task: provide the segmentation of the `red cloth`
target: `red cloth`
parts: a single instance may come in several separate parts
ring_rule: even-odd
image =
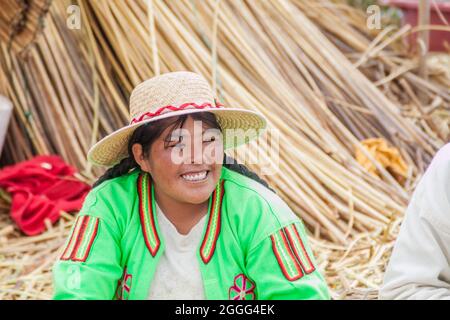
[[[76,171],[76,169],[68,165],[58,156],[38,156],[31,160],[22,162],[12,166],[6,167],[0,171],[0,188],[3,188],[12,195],[11,217],[22,231],[29,236],[39,234],[46,230],[44,219],[48,218],[53,224],[59,219],[61,210],[69,212],[74,211],[80,211],[85,197],[91,188],[90,186],[78,180],[73,176]]]

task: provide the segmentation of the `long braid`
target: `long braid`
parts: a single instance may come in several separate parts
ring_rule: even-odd
[[[233,158],[225,154],[224,157],[223,166],[231,170],[241,174],[254,180],[265,186],[273,192],[276,193],[276,191],[270,187],[268,183],[263,179],[259,177],[256,173],[250,170],[249,168],[242,164],[240,164]]]
[[[128,158],[124,158],[121,162],[110,168],[93,184],[93,188],[94,188],[99,185],[103,182],[107,180],[115,178],[123,175],[127,173],[132,169],[139,167],[137,163],[134,159],[134,157],[126,157]]]

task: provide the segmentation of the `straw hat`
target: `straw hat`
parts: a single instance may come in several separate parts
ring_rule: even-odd
[[[192,72],[181,71],[162,74],[145,81],[137,86],[133,91],[130,98],[130,124],[110,134],[95,144],[88,152],[88,160],[94,164],[104,166],[113,166],[128,156],[128,142],[135,129],[144,124],[166,118],[200,112],[211,112],[215,115],[219,124],[224,132],[224,149],[234,148],[257,137],[266,126],[266,119],[260,113],[238,108],[226,108],[215,100],[211,87],[203,76]],[[236,131],[232,139],[227,139],[226,129],[244,129]]]

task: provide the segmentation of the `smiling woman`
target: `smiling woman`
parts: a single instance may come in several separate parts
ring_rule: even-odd
[[[329,295],[324,279],[317,269],[302,223],[284,202],[256,175],[243,166],[229,160],[224,151],[237,145],[238,138],[229,140],[229,135],[223,135],[223,131],[239,129],[261,131],[267,124],[262,115],[243,109],[224,108],[213,99],[212,90],[202,76],[189,72],[172,72],[150,79],[136,87],[131,96],[130,105],[131,120],[129,125],[109,135],[93,146],[88,155],[91,162],[111,167],[96,183],[86,199],[60,259],[54,266],[55,299],[327,299]],[[75,267],[80,281],[69,281]]]

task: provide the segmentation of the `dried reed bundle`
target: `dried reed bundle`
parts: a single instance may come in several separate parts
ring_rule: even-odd
[[[42,28],[43,27],[44,19],[50,7],[52,0],[34,0],[30,1],[20,0],[0,0],[0,41],[3,42],[8,43],[8,47],[12,49],[15,53],[20,52],[30,44],[36,37]]]
[[[3,44],[1,57],[5,90],[17,108],[9,130],[14,133],[7,135],[6,148],[6,155],[10,157],[9,162],[16,162],[31,157],[32,153],[39,154],[56,153],[62,155],[65,160],[79,168],[90,179],[102,172],[101,168],[91,172],[91,168],[86,161],[86,154],[90,146],[97,140],[99,136],[111,131],[127,119],[127,108],[119,87],[112,82],[112,76],[105,65],[98,65],[99,70],[92,64],[93,56],[98,54],[88,35],[80,37],[65,26],[65,5],[61,0],[52,6],[52,14],[47,20],[47,28],[36,44],[36,49],[28,51],[24,59],[9,53]],[[26,135],[18,133],[25,128]],[[22,146],[17,150],[17,145]],[[53,13],[58,10],[58,14]]]
[[[51,299],[52,295],[52,282],[51,269],[54,263],[61,253],[61,249],[74,221],[74,217],[66,213],[62,213],[62,217],[56,225],[51,227],[47,232],[41,235],[32,237],[24,237],[13,226],[6,211],[3,208],[0,212],[0,299]]]

